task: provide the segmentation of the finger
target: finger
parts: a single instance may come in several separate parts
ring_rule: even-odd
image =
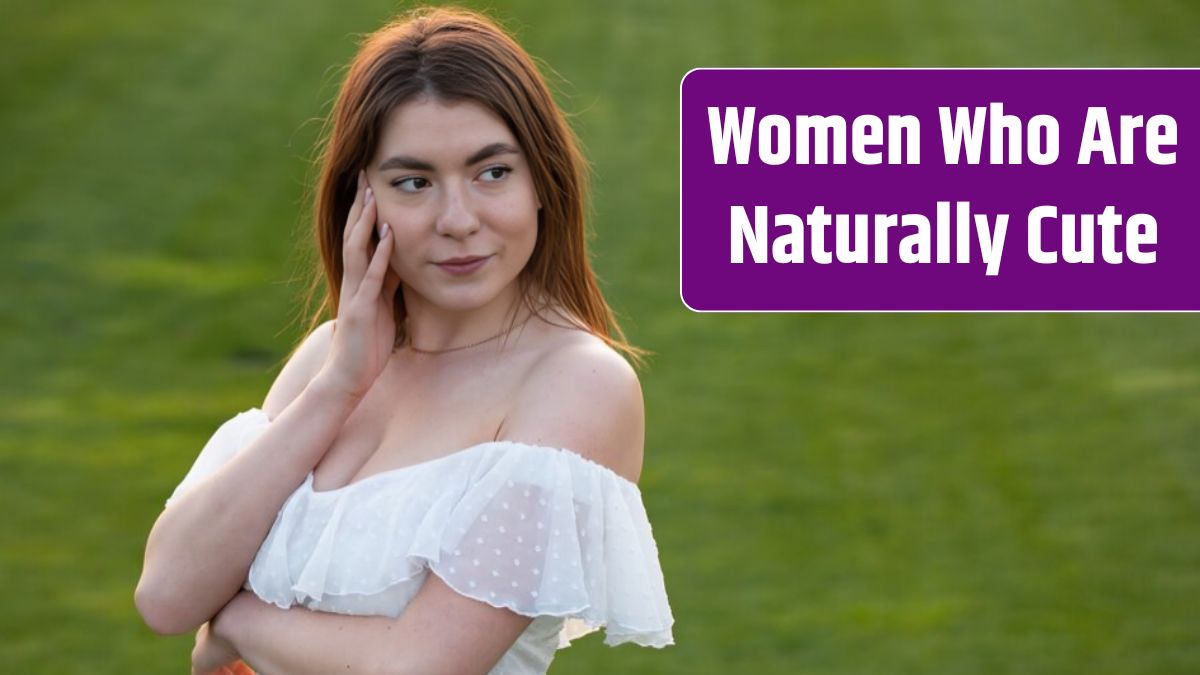
[[[376,219],[376,204],[373,192],[368,185],[365,192],[364,205],[358,221],[350,235],[350,239],[344,247],[343,256],[348,278],[352,281],[352,289],[356,289],[360,284],[370,259],[369,246],[371,234],[375,227]]]
[[[389,264],[382,286],[382,291],[379,297],[379,308],[377,314],[378,320],[382,323],[381,328],[394,328],[397,292],[400,284],[400,278]]]
[[[377,210],[376,199],[374,192],[369,185],[365,189],[363,207],[360,212],[358,221],[351,235],[351,247],[366,252],[366,244],[369,242],[376,223],[376,214]]]
[[[364,202],[364,189],[366,185],[365,172],[360,170],[358,174],[354,199],[347,217],[343,232],[343,242],[347,241],[354,226],[359,220]]]
[[[363,277],[358,293],[372,299],[378,298],[385,275],[390,266],[389,264],[392,245],[392,236],[390,226],[385,222],[381,227],[382,232],[380,241],[376,248],[367,270]]]

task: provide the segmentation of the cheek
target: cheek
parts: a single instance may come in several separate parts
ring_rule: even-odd
[[[380,205],[377,214],[377,224],[387,223],[392,232],[393,240],[393,258],[398,251],[411,250],[415,241],[420,236],[420,222],[415,218],[415,214],[409,209],[401,209],[394,206]]]
[[[522,217],[515,217],[519,212],[511,212],[503,225],[503,237],[508,243],[509,247],[522,256],[528,256],[532,251],[537,241],[538,231],[536,211],[528,214],[521,214]]]
[[[503,225],[507,235],[514,240],[531,242],[536,239],[538,226],[538,210],[536,198],[531,189],[527,194],[514,194],[511,199],[506,200],[497,213],[503,214]]]

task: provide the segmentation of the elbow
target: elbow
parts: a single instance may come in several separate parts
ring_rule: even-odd
[[[134,603],[145,624],[154,632],[160,635],[178,635],[196,630],[200,626],[195,621],[176,610],[176,604],[162,590],[161,585],[149,583],[143,575],[134,592]]]

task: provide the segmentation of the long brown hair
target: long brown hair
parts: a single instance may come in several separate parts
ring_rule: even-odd
[[[389,113],[399,106],[423,94],[446,101],[473,100],[498,115],[508,126],[528,159],[540,204],[538,235],[531,257],[518,278],[521,298],[535,312],[529,293],[534,285],[578,323],[639,366],[646,351],[629,344],[601,292],[587,254],[585,226],[587,167],[575,136],[531,58],[505,31],[485,16],[462,9],[422,8],[405,14],[365,38],[353,60],[325,126],[315,198],[313,226],[322,264],[313,276],[306,307],[325,288],[323,300],[310,316],[308,332],[337,314],[342,278],[342,232],[356,193],[356,174],[371,161]],[[395,294],[397,345],[405,341],[403,294]]]

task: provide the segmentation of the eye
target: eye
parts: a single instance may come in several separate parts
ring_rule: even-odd
[[[494,166],[486,169],[480,174],[480,178],[485,182],[496,182],[501,180],[508,174],[512,172],[511,167],[501,166]]]
[[[391,182],[393,186],[405,192],[417,192],[429,186],[429,182],[426,178],[419,176],[411,176]]]

